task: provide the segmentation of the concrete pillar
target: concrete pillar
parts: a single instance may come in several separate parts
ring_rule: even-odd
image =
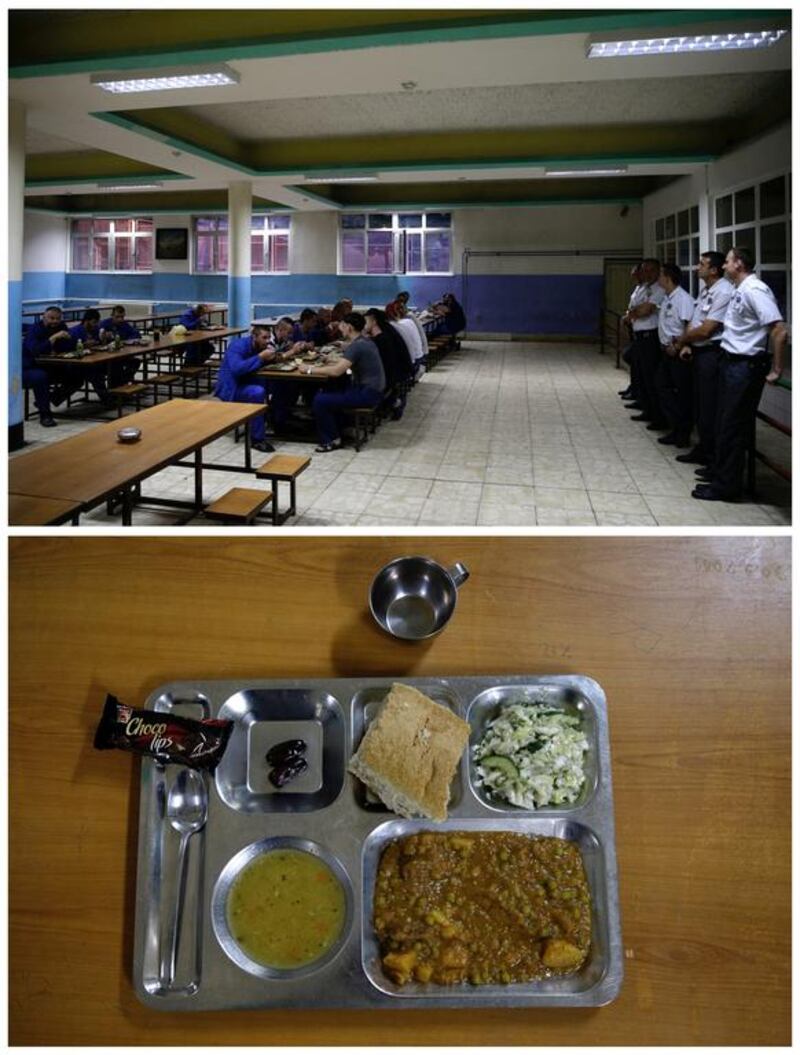
[[[22,301],[25,163],[25,135],[26,113],[24,104],[11,100],[9,106],[8,226],[9,251],[8,262],[9,272],[8,287],[8,338],[9,359],[8,374],[9,410],[9,450],[17,449],[24,444],[24,404],[22,384]]]
[[[242,326],[249,325],[251,318],[251,233],[252,187],[250,182],[238,181],[229,184],[229,266],[228,289],[228,318],[230,326]]]

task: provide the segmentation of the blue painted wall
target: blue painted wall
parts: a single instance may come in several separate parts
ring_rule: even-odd
[[[465,305],[470,332],[592,336],[598,333],[603,281],[602,275],[469,275],[465,283],[461,276],[417,277],[395,276],[351,276],[328,274],[252,276],[250,297],[255,317],[285,312],[296,313],[304,306],[328,305],[348,296],[357,304],[384,306],[402,289],[409,290],[412,304],[422,307],[450,290]],[[35,273],[24,276],[23,300],[73,300],[84,304],[137,300],[150,302],[165,310],[199,301],[228,302],[228,277],[179,274],[125,275]]]
[[[22,301],[41,301],[45,307],[53,301],[61,302],[66,295],[66,281],[68,277],[64,272],[54,271],[24,272],[22,286]]]

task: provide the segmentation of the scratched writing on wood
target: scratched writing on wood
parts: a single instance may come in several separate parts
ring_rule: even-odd
[[[772,562],[762,563],[756,560],[749,560],[745,558],[721,559],[696,556],[694,560],[696,571],[703,574],[713,574],[731,576],[742,580],[757,579],[788,582],[790,578],[789,568],[782,562]]]

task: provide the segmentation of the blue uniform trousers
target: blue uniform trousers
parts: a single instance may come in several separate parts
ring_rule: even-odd
[[[720,347],[718,342],[707,346],[693,349],[694,390],[695,419],[697,424],[698,438],[697,447],[699,455],[709,464],[713,462],[715,443],[716,420],[719,385],[719,367]]]
[[[230,402],[237,402],[258,403],[265,404],[265,391],[264,386],[256,383],[238,385]],[[265,438],[265,423],[263,414],[251,419],[250,426],[250,434],[253,442],[262,442]]]
[[[659,403],[673,432],[680,438],[689,440],[693,424],[693,407],[692,394],[693,370],[691,362],[681,360],[678,355],[671,357],[663,353],[659,371]]]
[[[636,357],[639,363],[640,369],[641,393],[638,397],[644,408],[643,413],[647,414],[655,423],[665,420],[660,404],[659,393],[658,376],[662,354],[657,331],[653,329],[635,333],[634,339]]]
[[[726,497],[738,497],[742,492],[746,453],[754,438],[757,411],[767,375],[771,367],[771,356],[764,354],[755,356],[733,355],[723,351],[719,360],[719,386],[712,485],[713,489]]]
[[[33,391],[35,405],[39,412],[41,418],[47,418],[52,416],[49,393],[50,383],[48,375],[45,370],[38,368],[22,368],[22,380],[23,386]]]
[[[353,386],[342,392],[319,392],[315,397],[313,403],[313,411],[321,445],[329,444],[340,438],[339,413],[344,410],[360,408],[373,408],[382,400],[382,393],[372,389],[359,386]]]

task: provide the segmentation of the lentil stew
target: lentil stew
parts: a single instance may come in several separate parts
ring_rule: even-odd
[[[576,844],[556,837],[534,837],[513,832],[422,832],[393,841],[384,851],[379,864],[374,892],[373,923],[380,946],[382,967],[387,976],[402,987],[410,982],[450,985],[465,983],[476,985],[521,983],[577,972],[589,954],[591,930],[591,900],[581,854]]]

